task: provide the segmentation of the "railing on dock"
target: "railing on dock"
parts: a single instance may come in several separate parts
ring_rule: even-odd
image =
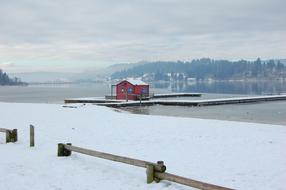
[[[123,163],[139,167],[146,168],[147,179],[147,183],[151,183],[154,181],[158,182],[161,180],[166,180],[182,184],[188,186],[204,190],[230,190],[230,188],[214,185],[195,180],[190,179],[176,175],[164,172],[166,171],[166,166],[165,166],[163,161],[159,161],[156,163],[140,160],[112,154],[97,151],[78,147],[74,146],[73,147],[71,143],[64,144],[59,142],[58,147],[58,156],[70,156],[72,152],[72,151],[80,153],[91,156],[109,160]]]
[[[0,132],[5,133],[6,135],[6,143],[13,142],[17,142],[18,138],[18,136],[17,129],[9,130],[11,129],[0,128]]]

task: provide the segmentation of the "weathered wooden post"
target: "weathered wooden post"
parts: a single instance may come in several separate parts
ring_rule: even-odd
[[[65,148],[65,155],[67,156],[71,156],[72,151]],[[72,143],[67,143],[67,145],[72,146]]]
[[[153,182],[154,180],[154,176],[155,170],[154,169],[154,165],[149,164],[151,165],[147,165],[146,173],[147,177],[147,184],[149,184]]]
[[[30,125],[30,147],[34,147],[35,145],[34,132],[34,126],[32,125]]]
[[[18,136],[17,129],[12,129],[14,130],[6,130],[6,143],[13,142],[17,142],[18,138]]]
[[[64,144],[60,143],[58,143],[58,157],[64,156]]]
[[[11,142],[10,135],[10,131],[7,130],[6,133],[6,143],[7,143]]]
[[[18,136],[17,129],[13,129],[11,134],[11,138],[12,142],[17,142],[18,140]]]
[[[70,156],[71,155],[71,151],[66,149],[65,146],[65,144],[61,143],[59,143],[58,146],[58,157],[63,157]],[[70,143],[68,143],[66,144],[71,146],[73,144]]]
[[[164,161],[157,161],[157,164],[162,168],[164,169],[160,171],[154,171],[160,173],[164,173],[166,170],[166,166],[164,165]],[[160,182],[160,178],[154,177],[154,181],[158,183]]]

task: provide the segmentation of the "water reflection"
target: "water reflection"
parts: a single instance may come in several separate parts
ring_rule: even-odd
[[[216,81],[214,82],[196,82],[190,83],[186,82],[174,83],[152,83],[151,86],[156,89],[164,89],[170,92],[199,92],[206,93],[229,94],[255,94],[259,95],[268,94],[279,94],[286,93],[286,82],[274,81],[265,81],[253,82],[231,81],[233,82],[227,81],[222,81],[218,82]]]
[[[170,116],[179,117],[186,117],[208,119],[214,119],[234,121],[238,121],[260,123],[275,124],[282,125],[286,125],[286,117],[285,119],[286,111],[286,101],[278,101],[276,102],[267,102],[261,103],[241,104],[227,105],[213,106],[192,107],[172,106],[163,106],[161,105],[136,107],[128,108],[123,108],[124,110],[135,114],[154,115]]]
[[[275,102],[266,102],[246,104],[225,105],[215,106],[190,107],[174,106],[163,106],[161,105],[124,108],[123,109],[132,113],[138,114],[170,116],[189,117],[211,119],[216,119],[248,122],[263,123],[286,125],[286,117],[285,119],[286,111],[286,101],[279,101]],[[182,97],[182,99],[202,99],[225,98],[253,95],[276,94],[281,94],[286,93],[286,82],[272,81],[267,81],[263,82],[205,82],[183,83],[152,83],[150,87],[153,87],[155,92],[199,92],[204,93],[202,97]]]
[[[120,108],[120,109],[136,114],[152,115],[151,114],[151,110],[150,106],[137,106],[135,107],[126,107]],[[151,107],[154,108],[154,106]]]

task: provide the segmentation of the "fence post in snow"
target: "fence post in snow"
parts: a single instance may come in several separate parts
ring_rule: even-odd
[[[32,125],[30,125],[30,147],[34,147],[35,145],[34,132],[34,126]]]
[[[6,130],[6,143],[13,142],[17,142],[18,138],[17,129],[12,129],[14,130]]]
[[[64,156],[64,151],[65,147],[64,149],[64,144],[60,143],[58,145],[58,155],[57,153],[58,157],[63,156]]]
[[[160,168],[162,168],[164,169],[159,171],[155,169],[154,165],[150,164],[149,164],[146,166],[147,170],[146,168],[147,180],[147,184],[149,184],[153,182],[154,181],[158,183],[158,181],[159,183],[161,179],[156,177],[155,176],[156,171],[158,173],[164,173],[166,169],[166,166],[164,165],[164,161],[158,161],[157,164]]]
[[[10,134],[11,132],[7,130],[6,133],[6,143],[7,143],[11,142],[10,138]]]
[[[164,161],[157,161],[158,166],[163,167],[165,167],[165,170],[161,171],[155,171],[155,172],[164,173],[166,169],[166,166],[164,165]],[[155,173],[154,174],[154,181],[158,183],[162,180],[161,179],[156,177],[155,178]]]
[[[153,182],[154,180],[154,176],[155,170],[154,169],[154,165],[149,164],[151,165],[147,165],[146,173],[147,177],[147,184],[149,184]]]
[[[65,146],[65,144],[61,143],[59,143],[58,146],[58,157],[70,156],[72,152],[71,151],[66,149]],[[66,144],[71,146],[73,144],[70,143],[68,143]]]
[[[11,133],[11,142],[17,142],[18,138],[18,136],[17,129],[13,129]]]

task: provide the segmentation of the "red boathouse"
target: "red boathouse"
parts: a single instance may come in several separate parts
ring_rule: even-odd
[[[128,79],[122,81],[116,85],[116,99],[119,100],[127,100],[125,99],[132,100],[140,100],[140,98],[150,97],[149,96],[149,85],[141,80]]]

